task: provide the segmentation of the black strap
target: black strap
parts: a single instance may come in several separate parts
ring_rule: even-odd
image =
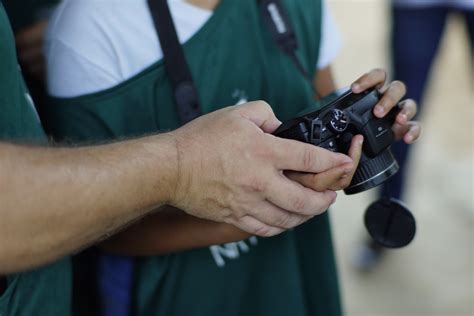
[[[159,39],[163,53],[167,73],[171,81],[179,117],[182,125],[202,115],[201,111],[198,94],[181,45],[178,38],[177,34],[168,5],[167,0],[148,0],[148,4]]]
[[[163,53],[167,73],[171,81],[172,86],[179,116],[182,124],[184,124],[196,118],[202,114],[201,111],[198,94],[181,45],[179,41],[173,20],[170,11],[167,0],[148,0],[148,4],[159,39]],[[257,0],[264,23],[271,34],[279,49],[289,56],[293,61],[296,67],[305,78],[312,83],[312,79],[304,67],[296,54],[298,47],[297,38],[290,20],[280,0]]]
[[[7,279],[5,277],[1,277],[0,275],[0,296],[6,291],[7,287]]]
[[[312,79],[304,67],[297,55],[298,44],[297,37],[290,19],[285,9],[280,0],[257,0],[262,18],[265,25],[272,36],[279,49],[290,57],[298,70],[306,79],[312,82]]]

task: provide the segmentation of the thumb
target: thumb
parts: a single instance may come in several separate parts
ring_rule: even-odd
[[[283,123],[277,119],[270,105],[263,101],[256,101],[254,102],[250,102],[243,105],[238,106],[236,110],[243,117],[251,121],[259,127],[263,131],[266,133],[272,133]]]

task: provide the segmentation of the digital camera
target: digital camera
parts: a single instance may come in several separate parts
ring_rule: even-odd
[[[374,117],[373,109],[380,100],[381,94],[375,89],[356,94],[348,91],[332,102],[318,110],[285,122],[273,133],[280,137],[302,141],[336,152],[347,154],[349,150],[353,136],[360,134],[364,136],[364,143],[361,157],[358,167],[350,184],[344,191],[347,194],[353,194],[365,191],[381,184],[397,172],[400,168],[390,149],[390,145],[394,142],[394,134],[391,129],[396,117],[400,110],[400,105],[396,106],[383,118]]]

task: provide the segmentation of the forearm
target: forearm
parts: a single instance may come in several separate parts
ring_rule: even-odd
[[[212,245],[225,243],[242,240],[251,236],[251,235],[229,224],[221,223],[205,220],[188,215],[180,210],[165,206],[155,213],[129,228],[125,231],[103,242],[101,245],[104,250],[116,254],[134,256],[144,256],[161,255],[205,247]]]
[[[0,144],[0,275],[20,271],[46,263],[73,252],[113,233],[131,221],[144,215],[148,211],[168,202],[173,193],[177,170],[177,155],[174,140],[167,134],[132,141],[95,147],[72,149],[33,148]]]

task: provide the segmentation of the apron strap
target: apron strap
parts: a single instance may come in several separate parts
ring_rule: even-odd
[[[193,80],[191,72],[188,65],[173,22],[167,0],[148,0],[148,4],[161,46],[163,53],[166,70],[171,82],[174,93],[174,97],[177,107],[179,117],[182,124],[185,124],[198,117],[202,114],[198,93]]]
[[[167,73],[170,79],[174,93],[174,97],[181,123],[184,124],[200,116],[202,113],[199,101],[198,92],[195,85],[181,45],[178,38],[176,30],[170,11],[167,0],[147,0],[148,4],[155,28],[157,32],[163,53]],[[312,79],[306,70],[296,54],[298,47],[297,38],[289,17],[280,0],[256,0],[262,18],[275,43],[282,52],[289,56],[299,71],[308,81],[312,83]]]

